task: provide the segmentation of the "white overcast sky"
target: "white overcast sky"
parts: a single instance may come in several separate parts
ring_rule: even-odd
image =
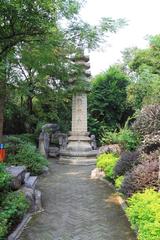
[[[111,17],[114,19],[120,18],[124,18],[128,20],[128,26],[120,30],[115,34],[108,38],[107,43],[103,49],[103,51],[98,50],[98,51],[91,52],[90,56],[91,64],[91,71],[93,76],[105,70],[112,64],[117,62],[121,57],[121,51],[128,47],[132,47],[136,46],[140,48],[144,48],[147,46],[147,42],[145,39],[145,35],[151,35],[160,34],[160,0],[86,0],[87,3],[80,13],[83,19],[92,24],[97,24],[98,20],[102,17]]]

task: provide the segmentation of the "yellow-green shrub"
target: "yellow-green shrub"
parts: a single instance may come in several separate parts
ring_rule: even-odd
[[[105,154],[101,154],[97,159],[97,167],[101,169],[105,172],[106,177],[111,178],[109,179],[114,179],[114,169],[117,162],[119,158],[117,155],[110,153],[109,154],[103,153]]]
[[[115,184],[116,189],[120,189],[121,186],[124,179],[124,176],[119,176],[117,179],[116,177]]]
[[[138,228],[138,240],[160,240],[160,192],[157,192],[153,189],[147,189],[142,193],[137,193],[135,194],[130,198],[128,200],[129,207],[126,209],[127,217],[128,215],[130,221],[133,228]]]

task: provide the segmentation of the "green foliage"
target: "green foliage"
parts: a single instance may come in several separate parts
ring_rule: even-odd
[[[22,142],[26,142],[30,143],[35,144],[35,136],[32,134],[27,133],[23,134],[15,135],[15,137],[19,138]]]
[[[138,134],[134,133],[132,130],[125,126],[124,128],[120,128],[119,132],[113,131],[115,132],[104,132],[103,136],[102,134],[101,143],[104,144],[120,144],[125,150],[130,151],[135,150],[139,143],[140,143],[140,138],[139,140]]]
[[[98,168],[102,169],[105,173],[106,177],[112,180],[114,180],[115,177],[114,172],[114,168],[116,164],[116,163],[118,160],[118,156],[114,154],[108,153],[110,154],[101,154],[97,159],[97,168]]]
[[[119,136],[118,135],[119,142],[124,148],[126,150],[130,151],[135,150],[138,145],[140,141],[139,140],[138,135],[137,135],[132,131],[129,129],[127,129],[123,128],[125,129],[120,129]]]
[[[151,104],[159,104],[160,102],[160,76],[159,72],[160,66],[160,35],[154,35],[156,36],[152,36],[148,39],[149,41],[149,47],[145,49],[129,49],[124,52],[124,56],[123,63],[127,73],[129,73],[130,78],[131,82],[128,87],[127,89],[128,95],[128,102],[135,110],[139,110],[146,105]]]
[[[8,155],[7,160],[6,159],[7,164],[20,165],[25,165],[29,171],[33,174],[39,174],[43,172],[43,167],[47,165],[48,163],[46,159],[39,153],[35,146],[29,143],[24,143],[20,145],[18,150],[15,155],[11,154]]]
[[[79,12],[83,0],[59,0],[55,1],[49,0],[35,1],[27,0],[23,2],[16,1],[4,3],[3,0],[0,4],[0,57],[4,55],[7,59],[3,65],[3,77],[0,70],[2,83],[0,89],[7,89],[7,95],[13,94],[7,98],[7,104],[5,110],[5,131],[9,134],[22,133],[26,132],[33,133],[39,119],[46,122],[56,122],[63,126],[65,121],[61,121],[63,114],[69,119],[68,108],[64,107],[65,103],[59,90],[63,90],[69,87],[69,80],[74,68],[68,56],[78,52],[78,47],[92,49],[98,47],[104,40],[106,32],[114,32],[124,25],[124,20],[120,19],[116,20],[109,18],[103,18],[98,26],[92,26],[76,16]],[[79,91],[84,88],[88,90],[90,84],[80,80],[78,74],[78,81],[71,86],[75,89]],[[61,24],[62,20],[66,22],[65,27]],[[65,131],[70,127],[66,126]],[[61,108],[63,101],[63,109]]]
[[[141,193],[137,193],[132,196],[128,201],[129,206],[126,210],[127,216],[128,216],[133,228],[138,228],[138,240],[159,240],[160,238],[160,193],[155,191],[152,189],[148,189]]]
[[[4,164],[0,163],[0,192],[2,193],[4,191],[8,190],[8,189],[10,185],[11,180],[11,176],[9,174],[6,170],[6,168]]]
[[[92,87],[91,92],[89,96],[89,106],[90,118],[92,118],[96,120],[94,121],[101,124],[95,124],[96,129],[97,127],[97,133],[99,130],[99,125],[107,126],[107,128],[112,129],[116,129],[118,125],[123,126],[128,117],[128,114],[131,114],[130,110],[126,104],[127,95],[126,90],[127,87],[129,82],[128,81],[128,76],[123,72],[119,66],[113,66],[109,68],[109,70],[99,75],[92,80]]]
[[[5,137],[5,148],[8,156],[9,155],[13,155],[13,156],[17,154],[21,147],[22,144],[23,146],[24,142],[25,141],[22,141],[20,137],[16,136],[11,136],[13,135]]]
[[[116,189],[120,189],[121,186],[123,182],[124,178],[124,176],[119,176],[119,177],[115,179],[115,185]]]
[[[57,18],[59,19],[64,18],[68,19],[73,17],[74,15],[78,13],[80,6],[76,0],[74,1],[64,0],[66,1],[59,0],[54,3],[53,1],[49,0],[33,1],[27,0],[24,2],[20,2],[16,0],[12,2],[7,2],[1,1],[0,8],[0,32],[1,38],[0,51],[0,55],[4,53],[14,46],[18,43],[24,41],[31,40],[31,38],[36,37],[40,39],[48,34],[53,34],[56,29],[56,24]],[[13,21],[9,21],[10,18]],[[8,19],[8,21],[5,20]]]
[[[10,192],[6,197],[1,204],[0,221],[0,239],[5,239],[6,236],[9,231],[11,230],[12,226],[19,222],[19,221],[23,216],[26,212],[29,206],[29,205],[23,193],[19,192]]]

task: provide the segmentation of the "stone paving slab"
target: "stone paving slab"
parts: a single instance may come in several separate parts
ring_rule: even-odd
[[[93,166],[83,166],[61,165],[55,163],[52,159],[50,165],[50,172],[47,176],[40,178],[39,187],[42,192],[43,204],[45,210],[44,212],[34,216],[24,231],[20,239],[21,240],[135,240],[136,238],[133,232],[131,231],[130,226],[123,212],[116,199],[115,194],[111,188],[104,182],[97,180],[91,180],[89,176]]]

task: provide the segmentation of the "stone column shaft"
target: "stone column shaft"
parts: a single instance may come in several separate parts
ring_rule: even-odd
[[[78,93],[74,95],[73,94],[72,103],[72,134],[74,135],[79,134],[77,135],[82,135],[86,133],[87,133],[87,95],[84,93],[78,94]]]

